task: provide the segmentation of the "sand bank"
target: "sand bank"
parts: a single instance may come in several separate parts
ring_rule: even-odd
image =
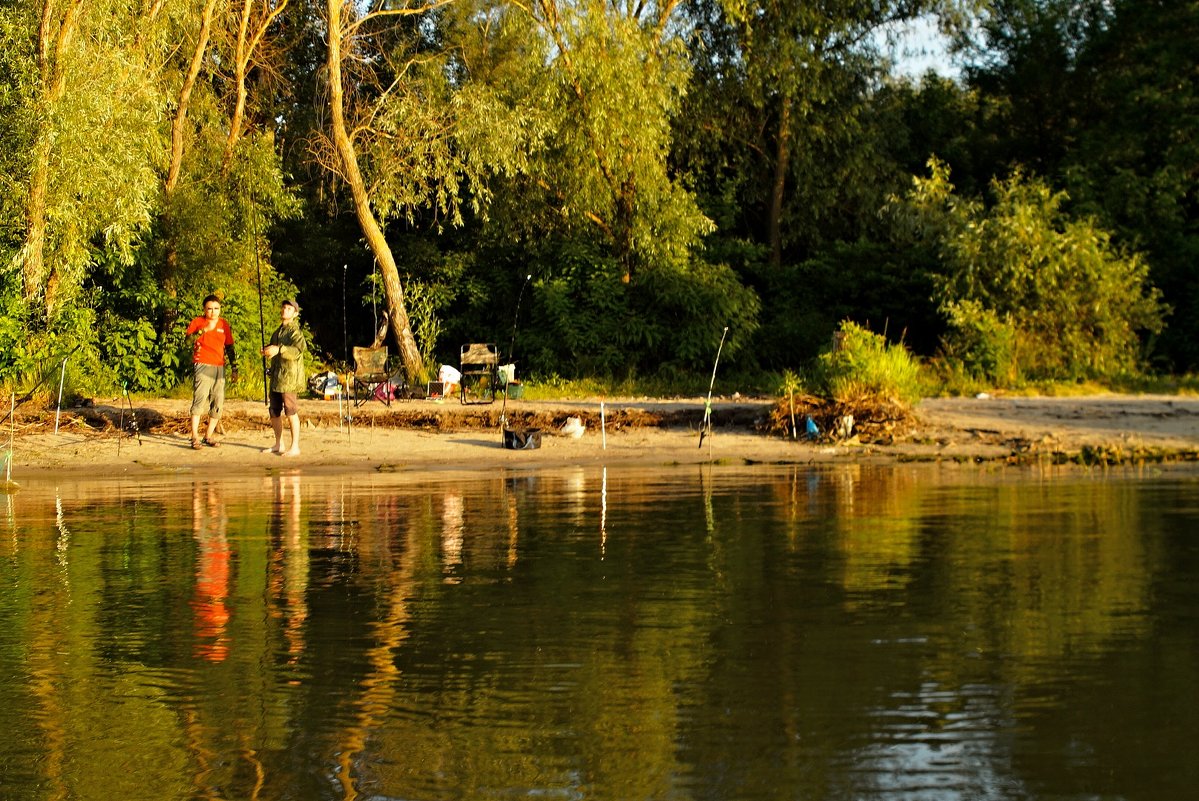
[[[187,401],[103,399],[61,413],[55,434],[55,409],[21,409],[14,428],[12,475],[80,474],[90,477],[169,472],[264,472],[282,468],[320,471],[482,470],[600,464],[673,465],[710,463],[817,463],[847,461],[963,461],[1026,464],[1032,461],[1081,462],[1191,461],[1199,459],[1199,399],[1171,396],[1104,395],[1075,398],[1000,398],[929,399],[916,406],[916,424],[889,443],[798,442],[761,433],[771,408],[769,400],[721,399],[712,404],[713,436],[699,443],[704,407],[703,398],[602,400],[596,399],[463,406],[455,400],[397,402],[388,407],[374,401],[356,410],[332,401],[301,401],[302,455],[291,459],[261,452],[273,442],[263,404],[243,401],[228,404],[220,447],[190,448]],[[541,448],[520,451],[503,448],[499,424],[502,414],[513,423],[542,429]],[[586,428],[580,438],[556,435],[564,421],[578,416]]]

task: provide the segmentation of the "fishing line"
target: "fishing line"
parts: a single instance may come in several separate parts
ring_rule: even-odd
[[[510,344],[510,348],[507,357],[508,362],[513,362],[514,346],[517,330],[521,302],[524,292],[531,280],[531,274],[527,274],[525,282],[523,283],[519,292],[515,310],[512,334]]]

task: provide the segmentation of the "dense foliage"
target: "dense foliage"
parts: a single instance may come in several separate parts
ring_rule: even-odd
[[[1030,0],[821,3],[694,0],[635,5],[487,0],[372,5],[286,0],[131,3],[127,1],[9,0],[0,9],[0,383],[26,389],[66,357],[78,388],[169,389],[184,373],[181,331],[209,291],[222,296],[245,367],[256,364],[260,302],[270,325],[278,299],[298,293],[317,354],[344,363],[350,347],[387,335],[411,376],[455,359],[462,342],[494,341],[526,376],[703,376],[726,324],[729,371],[799,370],[823,350],[844,320],[986,382],[1106,378],[1147,368],[1183,372],[1199,365],[1199,203],[1196,191],[1199,6],[1187,0]],[[886,38],[909,23],[932,18],[951,36],[961,74],[902,78],[888,58]],[[256,393],[254,371],[243,369],[243,393]]]
[[[993,182],[991,205],[955,198],[946,167],[934,159],[931,177],[918,179],[899,208],[921,237],[928,238],[940,259],[935,292],[948,323],[947,353],[971,372],[994,382],[1010,383],[1024,379],[1083,379],[1132,373],[1138,365],[1140,332],[1156,333],[1161,329],[1163,312],[1158,291],[1148,286],[1147,267],[1141,258],[1114,250],[1108,234],[1086,218],[1068,218],[1062,211],[1067,195],[1053,192],[1044,183],[1017,175]]]

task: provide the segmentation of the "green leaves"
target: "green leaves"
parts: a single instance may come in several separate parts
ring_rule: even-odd
[[[929,179],[918,179],[903,204],[906,218],[917,223],[917,230],[935,242],[943,262],[936,294],[952,329],[947,341],[949,353],[998,379],[1011,379],[1013,370],[1027,379],[1073,379],[1122,375],[1139,367],[1139,331],[1160,332],[1165,311],[1159,292],[1149,284],[1147,266],[1139,256],[1113,248],[1109,234],[1090,219],[1074,219],[1062,211],[1067,196],[1019,173],[991,184],[992,205],[955,197],[946,166],[933,160]]]
[[[561,230],[583,229],[594,233],[630,275],[638,269],[683,263],[704,234],[713,229],[710,221],[701,213],[692,195],[670,173],[671,124],[687,85],[689,68],[680,39],[664,31],[668,23],[671,6],[645,11],[644,17],[599,1],[579,4],[543,4],[530,16],[546,46],[532,50],[525,66],[536,79],[535,95],[545,98],[545,123],[527,168],[534,185],[542,189],[539,199],[556,210]]]
[[[166,378],[154,362],[158,334],[147,320],[126,320],[109,317],[101,328],[101,346],[109,356],[109,363],[119,382],[128,384],[129,388],[136,391],[157,390],[173,383],[173,377],[169,377],[169,383],[163,382]]]
[[[924,388],[919,364],[902,344],[890,344],[882,337],[848,320],[841,323],[833,345],[820,354],[816,362],[813,380],[815,392],[840,404],[851,404],[880,399],[912,404],[922,396]]]

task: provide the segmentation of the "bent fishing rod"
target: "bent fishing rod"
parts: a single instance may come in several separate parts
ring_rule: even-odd
[[[721,338],[713,368],[709,389],[705,405],[704,417],[700,430],[698,447],[702,448],[702,444],[706,435],[711,436],[711,401],[717,369],[725,338],[729,329],[726,325],[723,330]]]
[[[7,421],[15,414],[15,409],[31,399],[36,392],[45,384],[46,380],[56,372],[56,369],[51,369],[43,372],[42,376],[35,385],[18,400],[16,400],[9,412],[3,419],[0,419],[0,425]],[[78,343],[60,359],[55,359],[49,362],[57,367],[60,363],[65,365],[66,360],[82,347],[83,343],[83,342]]]

